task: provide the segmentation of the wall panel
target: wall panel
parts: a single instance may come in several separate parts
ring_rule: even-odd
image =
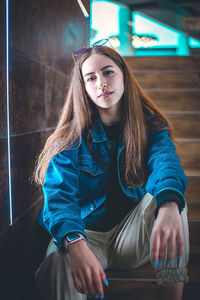
[[[89,19],[84,18],[77,1],[61,0],[57,1],[53,0],[32,0],[28,1],[24,0],[10,0],[10,19],[12,31],[10,33],[10,43],[13,48],[56,69],[67,73],[69,69],[67,65],[72,63],[72,58],[71,54],[73,50],[87,45],[88,41],[89,26]],[[87,0],[86,3],[90,2]]]
[[[1,267],[2,271],[7,273],[2,282],[5,289],[1,293],[4,299],[26,300],[38,299],[34,286],[33,275],[44,255],[50,236],[37,225],[36,218],[43,205],[43,197],[40,189],[31,184],[30,178],[33,171],[36,158],[42,149],[47,138],[52,132],[56,125],[58,116],[63,104],[73,62],[71,54],[73,50],[87,45],[89,41],[89,19],[84,18],[77,1],[63,0],[58,1],[52,0],[10,0],[10,83],[10,117],[11,139],[11,164],[14,225],[8,227],[9,218],[8,201],[7,139],[5,89],[5,15],[5,0],[0,2],[0,51],[4,54],[0,56],[0,83],[0,116],[1,122],[0,131],[0,235]],[[90,0],[84,0],[88,8]]]
[[[35,131],[45,129],[46,125],[45,116],[45,67],[41,64],[34,61],[19,53],[12,49],[11,48],[10,55],[10,119],[11,135],[24,134]],[[18,149],[13,149],[14,154]]]

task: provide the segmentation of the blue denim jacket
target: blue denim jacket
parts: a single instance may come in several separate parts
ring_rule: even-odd
[[[43,186],[44,198],[44,207],[38,218],[39,223],[55,238],[57,244],[60,248],[62,238],[70,232],[80,232],[87,238],[84,228],[84,223],[83,219],[90,214],[102,204],[106,199],[106,183],[108,176],[108,172],[111,160],[111,156],[114,146],[114,142],[108,140],[103,127],[101,120],[99,119],[92,132],[92,147],[102,155],[103,159],[101,164],[96,161],[87,146],[85,138],[82,136],[80,147],[75,145],[69,150],[65,150],[55,155],[50,161],[45,177]],[[119,163],[120,154],[123,147],[123,142],[121,138],[119,145],[117,157],[119,182],[124,193],[132,199],[137,204],[147,192],[153,195],[158,205],[160,193],[166,190],[175,191],[180,197],[180,201],[179,205],[181,210],[184,208],[185,204],[184,194],[188,181],[180,164],[180,161],[175,152],[175,146],[168,135],[168,130],[152,131],[149,137],[147,166],[149,170],[149,175],[145,186],[141,187],[130,188],[122,183],[120,176]]]

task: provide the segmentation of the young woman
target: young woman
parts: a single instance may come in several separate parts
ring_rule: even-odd
[[[39,217],[39,223],[54,237],[48,248],[46,258],[36,273],[36,281],[42,299],[55,300],[69,299],[74,300],[91,298],[104,299],[104,286],[109,284],[104,270],[108,268],[127,269],[140,267],[150,260],[155,270],[158,283],[161,287],[162,299],[178,300],[182,298],[183,286],[187,279],[187,266],[189,251],[188,224],[184,194],[188,181],[181,166],[173,140],[171,127],[167,119],[139,86],[126,62],[116,51],[108,47],[95,45],[78,51],[69,89],[59,121],[54,133],[50,136],[38,160],[35,176],[36,182],[43,185],[44,199],[44,207]]]

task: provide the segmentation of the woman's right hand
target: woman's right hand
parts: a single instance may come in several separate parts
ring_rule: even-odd
[[[104,294],[103,284],[105,284],[106,276],[98,260],[91,250],[90,250],[85,241],[81,240],[74,243],[68,245],[68,251],[69,251],[71,271],[75,286],[78,292],[84,293],[88,296],[94,296],[92,297],[100,296],[98,297],[103,300]]]

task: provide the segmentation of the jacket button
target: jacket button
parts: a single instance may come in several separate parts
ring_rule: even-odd
[[[90,209],[93,210],[94,210],[94,206],[95,205],[91,204]]]

